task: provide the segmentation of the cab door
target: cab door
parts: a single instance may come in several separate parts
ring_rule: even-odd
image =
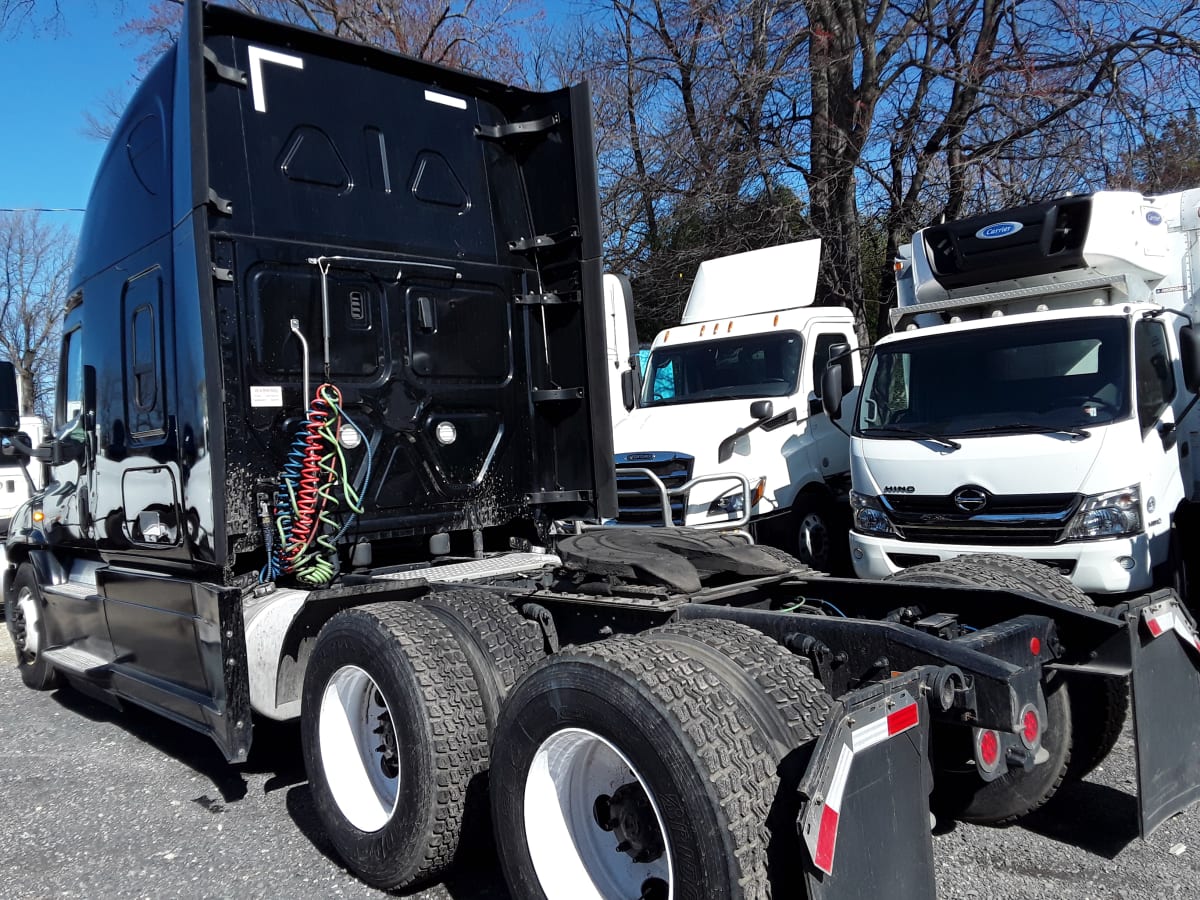
[[[1168,561],[1172,515],[1184,496],[1184,486],[1181,474],[1180,445],[1173,428],[1163,430],[1162,425],[1175,423],[1172,405],[1178,391],[1172,360],[1179,356],[1171,352],[1168,326],[1158,318],[1135,320],[1133,333],[1134,357],[1135,409],[1141,434],[1141,488],[1146,532],[1150,539],[1151,565],[1158,566]]]
[[[63,328],[53,441],[56,446],[55,459],[49,469],[49,479],[41,501],[44,539],[56,549],[53,562],[46,556],[38,566],[43,596],[47,644],[50,648],[67,646],[84,653],[100,664],[112,659],[112,650],[97,576],[98,568],[94,542],[95,404],[96,385],[94,369],[88,365],[90,334],[85,331],[82,292],[70,298]]]
[[[801,382],[803,395],[807,398],[807,427],[811,465],[826,479],[849,472],[849,440],[822,412],[820,394],[821,375],[829,362],[832,348],[841,343],[853,348],[857,347],[857,340],[852,323],[824,322],[818,321],[811,324],[808,331],[806,365]],[[847,393],[861,381],[861,361],[857,352],[852,352],[839,361],[843,371],[843,389]],[[843,403],[843,427],[852,404]]]

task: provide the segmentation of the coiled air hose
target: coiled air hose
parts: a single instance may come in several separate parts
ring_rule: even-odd
[[[273,499],[273,520],[264,521],[264,543],[269,559],[260,574],[260,581],[272,581],[289,574],[305,585],[315,587],[330,583],[337,574],[337,543],[363,511],[361,499],[369,482],[372,463],[372,448],[363,431],[342,409],[342,394],[334,384],[325,383],[319,386],[293,441]],[[344,419],[362,438],[366,457],[358,485],[351,484],[347,462],[338,437]],[[343,522],[336,518],[345,511],[350,514]]]

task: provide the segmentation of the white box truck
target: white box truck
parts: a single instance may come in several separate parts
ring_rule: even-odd
[[[1200,419],[1193,412],[1200,375],[1194,325],[1197,282],[1200,189],[1154,197],[1127,191],[1068,197],[918,230],[897,263],[900,306],[891,314],[894,333],[876,342],[852,420],[852,560],[859,577],[882,578],[905,568],[967,554],[1002,552],[1054,566],[1088,593],[1116,594],[1147,589],[1157,580],[1181,588],[1179,540],[1173,526],[1197,492]]]
[[[17,509],[45,484],[44,466],[40,462],[26,463],[21,455],[11,452],[6,444],[0,447],[0,537],[7,534],[10,520]],[[19,431],[25,443],[36,446],[42,443],[46,436],[44,422],[39,416],[19,416]]]
[[[811,240],[707,260],[700,265],[679,325],[660,332],[653,341],[639,404],[614,428],[620,525],[670,524],[712,528],[749,527],[756,538],[791,551],[808,564],[827,571],[845,552],[847,521],[839,512],[849,486],[848,440],[822,413],[819,380],[834,345],[856,346],[853,315],[847,308],[814,306],[821,241]],[[862,368],[857,353],[847,352],[839,360],[846,386],[858,382]]]

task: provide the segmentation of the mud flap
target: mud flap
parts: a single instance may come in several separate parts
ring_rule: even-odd
[[[1136,621],[1130,621],[1132,700],[1137,760],[1140,830],[1143,839],[1166,820],[1200,799],[1200,638],[1190,617],[1173,596],[1139,609]]]
[[[804,797],[797,826],[807,851],[805,882],[810,900],[850,900],[878,896],[883,885],[890,900],[925,900],[936,895],[929,804],[932,776],[928,759],[929,717],[922,689],[925,674],[939,670],[930,668],[908,672],[886,683],[845,696],[817,745],[799,790]]]

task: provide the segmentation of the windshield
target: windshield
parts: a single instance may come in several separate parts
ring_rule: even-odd
[[[794,393],[800,369],[802,343],[799,334],[791,331],[723,339],[709,342],[655,348],[652,352],[646,370],[641,406],[657,406],[723,399],[782,397]]]
[[[905,439],[996,433],[1062,432],[1073,437],[1086,436],[1086,430],[1130,415],[1129,334],[1127,321],[1113,317],[994,327],[932,336],[876,349],[865,377],[856,422],[857,432],[866,436]]]

